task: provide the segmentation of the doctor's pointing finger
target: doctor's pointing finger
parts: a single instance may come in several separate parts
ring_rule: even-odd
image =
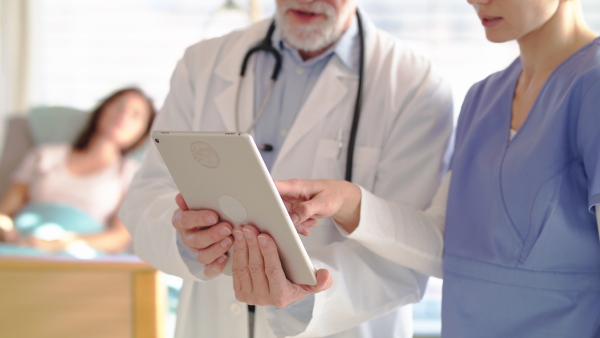
[[[342,227],[346,232],[351,233],[356,229],[360,220],[361,192],[360,188],[356,185],[346,181],[336,180],[313,180],[291,179],[291,180],[274,180],[277,189],[282,198],[285,202],[291,218],[299,232],[306,228],[316,226],[316,219],[320,219],[328,217],[332,217],[338,225]]]

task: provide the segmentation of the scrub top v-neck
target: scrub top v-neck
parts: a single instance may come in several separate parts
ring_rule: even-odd
[[[457,129],[456,146],[451,166],[452,176],[446,220],[444,262],[443,337],[598,337],[600,333],[600,246],[593,206],[600,202],[600,40],[596,39],[571,56],[553,72],[540,92],[527,118],[513,140],[509,140],[512,103],[515,87],[523,66],[518,59],[504,71],[494,74],[471,88],[464,102]]]

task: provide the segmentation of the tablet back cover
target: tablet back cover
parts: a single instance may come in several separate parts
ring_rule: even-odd
[[[278,246],[279,253],[286,276],[294,283],[312,285],[316,284],[315,271],[264,163],[252,137],[248,134],[235,132],[189,132],[153,131],[152,137],[167,167],[189,208],[193,210],[210,209],[218,212],[223,221],[229,222],[234,228],[243,225],[252,225],[257,227],[261,233],[266,233],[273,237]],[[230,269],[231,258],[226,269]]]

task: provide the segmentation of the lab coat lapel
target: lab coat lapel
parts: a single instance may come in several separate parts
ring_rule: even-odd
[[[243,81],[238,74],[242,60],[238,58],[233,58],[229,57],[220,62],[215,71],[216,75],[220,76],[227,83],[222,91],[214,97],[215,103],[227,131],[241,131],[250,124],[253,112],[253,99],[252,101],[254,75],[252,71],[247,71]],[[236,104],[238,104],[239,124],[240,130],[236,127]],[[242,85],[240,89],[239,102],[237,102],[237,91],[241,80]],[[240,65],[236,68],[232,65]],[[246,53],[243,50],[239,53]]]
[[[348,89],[342,80],[344,78],[351,78],[358,79],[357,75],[352,73],[346,67],[342,65],[340,60],[334,57],[330,61],[321,74],[307,100],[301,109],[283,145],[276,162],[278,162],[316,125],[322,120],[341,103],[342,99],[347,95]]]
[[[251,58],[243,81],[239,75],[243,58],[246,53],[256,42],[248,44],[238,44],[239,47],[230,53],[219,62],[215,68],[215,74],[222,79],[226,83],[223,90],[214,97],[215,104],[223,121],[227,131],[244,131],[249,127],[252,122],[253,116],[254,74],[253,70],[254,58]],[[236,123],[236,104],[238,105],[239,121],[239,126],[240,130],[237,130]],[[240,89],[239,102],[237,102],[237,91],[241,80],[242,84]],[[258,41],[261,37],[259,34],[255,39],[249,39]],[[258,30],[261,35],[262,30]]]

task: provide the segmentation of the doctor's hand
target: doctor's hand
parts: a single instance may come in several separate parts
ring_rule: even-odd
[[[284,307],[307,296],[312,293],[317,293],[328,289],[332,283],[332,278],[327,270],[321,269],[316,272],[317,284],[313,286],[293,283],[287,279],[283,270],[276,245],[273,239],[265,234],[259,234],[255,227],[247,225],[233,231],[235,239],[232,269],[234,291],[237,300],[252,305],[273,305],[277,307]]]
[[[219,216],[216,212],[209,210],[190,210],[184,200],[181,194],[176,195],[176,202],[179,208],[174,213],[172,217],[172,226],[180,233],[183,244],[193,251],[198,262],[204,265],[204,274],[208,277],[216,276],[222,272],[227,262],[227,250],[233,245],[232,226],[226,222],[218,222]]]
[[[299,233],[310,231],[308,228],[316,225],[316,219],[331,217],[348,233],[352,233],[358,225],[360,220],[360,213],[361,193],[360,188],[356,185],[346,181],[336,180],[312,180],[290,179],[292,180],[275,181],[276,187],[284,202],[292,220],[294,223]]]

